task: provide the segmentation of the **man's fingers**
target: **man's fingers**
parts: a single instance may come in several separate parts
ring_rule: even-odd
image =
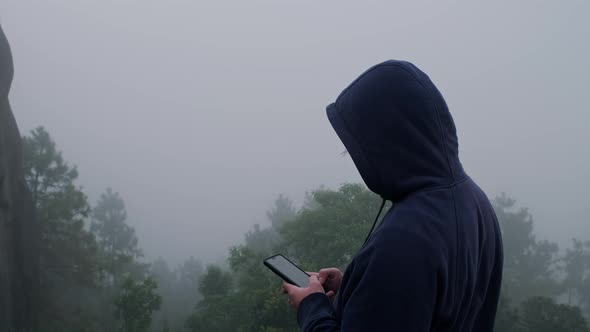
[[[330,291],[327,293],[325,294],[330,298],[331,298],[335,295],[334,291]]]
[[[318,289],[324,290],[323,289],[323,287],[320,281],[317,276],[313,275],[309,277],[309,283],[307,287],[308,288],[317,290]]]
[[[321,283],[325,282],[325,281],[333,278],[333,274],[331,269],[323,269],[318,272],[318,277]]]
[[[291,293],[296,289],[299,287],[293,285],[286,282],[283,282],[283,292],[286,293],[290,294]]]
[[[284,294],[289,293],[289,286],[291,285],[285,282],[283,282],[282,286],[282,290]]]
[[[324,276],[327,278],[334,278],[339,272],[339,270],[335,268],[326,268],[328,269],[323,269],[318,272],[320,274],[318,275]]]
[[[320,283],[324,283],[323,282],[322,278],[318,272],[306,272],[307,274],[311,276],[315,276],[318,277],[318,278],[320,282]]]

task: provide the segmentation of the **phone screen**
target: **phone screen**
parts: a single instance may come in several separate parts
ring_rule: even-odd
[[[307,287],[309,280],[309,275],[302,270],[296,265],[281,255],[275,255],[265,260],[265,264],[286,281],[300,287]]]

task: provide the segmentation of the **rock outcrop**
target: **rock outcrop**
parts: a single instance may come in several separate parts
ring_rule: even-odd
[[[11,50],[5,35],[0,26],[0,331],[33,331],[34,327],[39,277],[39,229],[35,219],[35,210],[32,199],[24,178],[22,163],[21,137],[9,103],[8,96],[14,72]]]

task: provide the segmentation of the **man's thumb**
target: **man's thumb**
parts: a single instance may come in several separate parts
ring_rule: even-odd
[[[286,282],[285,283],[284,281],[282,286],[285,291],[285,292],[289,293],[295,286]]]

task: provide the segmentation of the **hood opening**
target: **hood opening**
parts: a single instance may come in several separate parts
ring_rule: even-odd
[[[346,148],[368,188],[385,199],[399,201],[411,193],[428,188],[449,185],[465,177],[458,155],[458,143],[455,126],[445,101],[428,76],[409,62],[390,60],[372,67],[349,85],[340,95],[335,102],[327,107],[327,116],[334,129]]]

